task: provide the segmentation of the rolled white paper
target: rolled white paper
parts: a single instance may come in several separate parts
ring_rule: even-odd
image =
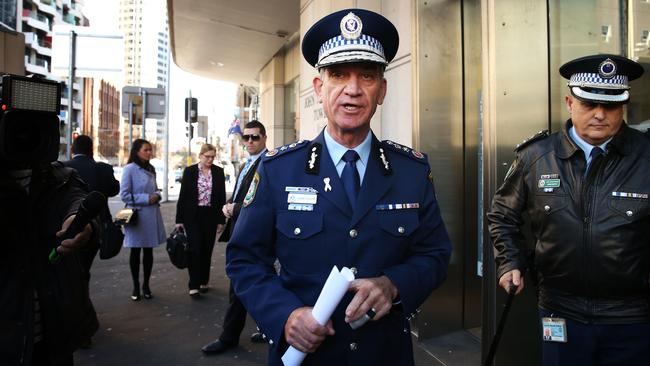
[[[351,270],[344,266],[339,273],[337,266],[334,266],[327,279],[315,304],[312,310],[312,315],[319,324],[325,325],[349,288],[349,284],[353,281],[355,277]],[[291,346],[290,346],[281,358],[285,366],[299,366],[307,355]]]

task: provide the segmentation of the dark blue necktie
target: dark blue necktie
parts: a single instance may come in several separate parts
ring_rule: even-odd
[[[590,168],[598,157],[604,153],[604,151],[599,147],[593,147],[590,153],[590,160],[585,170],[585,176],[586,176]]]
[[[343,155],[342,160],[346,163],[342,173],[341,177],[345,190],[350,202],[352,208],[354,209],[359,190],[360,190],[360,177],[358,171],[356,167],[356,161],[360,158],[356,151],[352,150],[349,150]]]

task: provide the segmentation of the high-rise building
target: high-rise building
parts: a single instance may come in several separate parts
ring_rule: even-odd
[[[166,88],[168,83],[169,50],[168,27],[166,8],[166,2],[162,0],[120,0],[119,21],[119,27],[123,31],[125,44],[124,63],[125,85],[153,88]],[[146,124],[146,138],[160,148],[166,133],[163,120],[155,121],[150,119]],[[139,129],[134,129],[134,136],[142,133]],[[161,149],[156,149],[156,155],[159,155]],[[130,134],[124,133],[126,139]]]
[[[59,24],[67,24],[79,26],[87,25],[88,21],[81,12],[83,5],[83,0],[24,0],[20,1],[9,0],[1,2],[0,11],[1,22],[6,25],[15,24],[15,30],[25,35],[25,49],[24,53],[26,74],[31,74],[52,80],[60,81],[64,83],[62,94],[61,113],[61,144],[60,155],[64,157],[67,147],[66,128],[66,124],[70,122],[73,130],[80,128],[81,123],[84,95],[82,78],[75,78],[72,87],[72,100],[73,106],[72,115],[68,117],[68,110],[70,90],[67,78],[61,78],[51,74],[52,40],[52,26]],[[15,17],[11,17],[11,9],[16,7],[22,3],[22,8]]]

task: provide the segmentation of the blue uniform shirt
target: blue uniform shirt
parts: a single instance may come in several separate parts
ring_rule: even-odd
[[[325,142],[331,158],[336,168],[339,178],[341,175],[346,163],[342,159],[343,155],[347,152],[348,148],[340,144],[333,139],[326,130],[323,133]],[[371,138],[372,134],[369,132],[363,142],[352,150],[354,150],[358,153],[359,158],[356,162],[356,166],[359,173],[361,184],[363,181],[371,148]]]
[[[326,338],[316,351],[305,358],[304,365],[413,365],[412,346],[408,320],[433,291],[445,280],[451,251],[451,244],[437,204],[426,155],[389,141],[380,142],[370,133],[365,174],[355,209],[351,208],[323,132],[313,141],[302,141],[270,151],[263,157],[249,190],[227,249],[227,271],[237,295],[270,341],[269,365],[282,365],[280,358],[288,346],[284,339],[284,326],[291,312],[300,307],[313,306],[333,266],[350,268],[357,278],[388,277],[398,290],[400,303],[393,306],[389,314],[354,331],[344,320],[344,312],[354,294],[348,292],[331,317],[336,334]],[[280,273],[276,274],[273,264],[277,257],[281,265]]]

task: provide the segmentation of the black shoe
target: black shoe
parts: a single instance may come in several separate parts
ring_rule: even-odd
[[[140,292],[139,288],[135,287],[133,291],[131,296],[131,300],[134,301],[139,301],[140,299]]]
[[[145,285],[142,289],[143,297],[146,299],[152,299],[153,297],[153,296],[149,287]]]
[[[250,338],[252,343],[266,343],[266,337],[263,333],[259,332],[256,332],[252,334]]]
[[[213,342],[206,345],[201,348],[202,352],[207,355],[213,355],[220,354],[228,350],[236,347],[238,345],[222,342],[221,340],[217,340]]]
[[[201,292],[199,293],[207,293],[209,289],[210,288],[206,285],[200,285],[199,291]]]

